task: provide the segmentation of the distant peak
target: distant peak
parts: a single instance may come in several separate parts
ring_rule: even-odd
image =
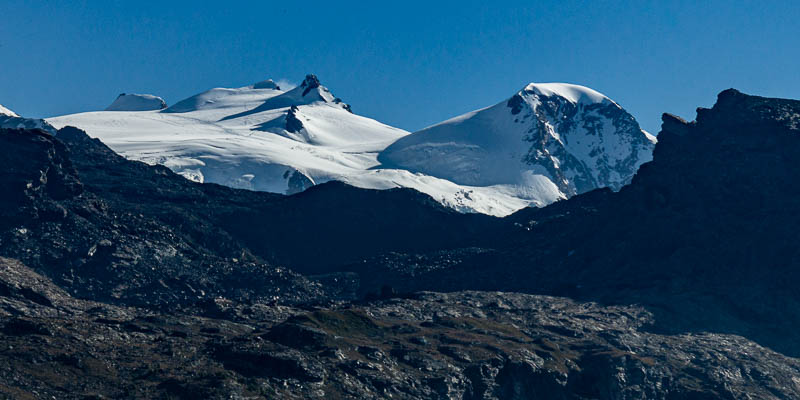
[[[268,80],[261,81],[254,84],[253,87],[255,89],[267,89],[280,90],[280,87],[271,79],[266,79]]]
[[[305,78],[301,85],[301,87],[308,88],[315,88],[320,86],[320,82],[317,76],[313,74],[308,74]]]
[[[18,117],[18,115],[11,110],[7,108],[0,104],[0,115],[4,115],[14,117]]]
[[[313,74],[308,74],[305,78],[301,85],[304,90],[302,95],[304,96],[313,89],[317,88],[321,86],[320,82],[317,76]]]
[[[107,111],[148,111],[165,109],[167,106],[166,102],[160,97],[148,94],[133,94],[121,93],[113,103],[104,110]]]
[[[540,96],[549,97],[558,96],[564,98],[573,103],[581,103],[585,104],[602,103],[606,101],[611,101],[608,97],[599,92],[587,87],[573,84],[561,83],[529,83],[523,90],[523,92],[533,94]]]

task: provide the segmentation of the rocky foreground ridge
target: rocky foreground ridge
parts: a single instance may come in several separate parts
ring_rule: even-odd
[[[800,395],[800,362],[769,350],[739,336],[712,334],[661,335],[646,331],[653,316],[639,306],[605,307],[592,303],[579,303],[562,298],[496,292],[420,293],[412,296],[308,309],[258,303],[246,304],[219,299],[192,310],[161,312],[75,299],[48,280],[16,261],[0,258],[0,311],[3,345],[0,349],[0,396],[7,398],[277,398],[524,399],[647,398],[658,399],[768,398],[791,398]]]
[[[166,168],[128,161],[76,128],[63,128],[54,136],[41,130],[0,129],[0,282],[0,398],[251,398],[638,399],[797,398],[800,394],[797,274],[800,257],[797,247],[800,144],[800,101],[754,97],[728,89],[712,109],[700,109],[694,123],[666,115],[654,156],[621,191],[596,190],[541,209],[526,209],[506,218],[460,214],[413,190],[372,191],[330,182],[291,197],[189,182]]]

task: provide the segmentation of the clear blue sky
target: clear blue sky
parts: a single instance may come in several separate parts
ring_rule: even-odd
[[[631,112],[647,130],[658,132],[661,112],[671,112],[693,119],[695,106],[711,106],[718,92],[729,87],[760,95],[800,98],[800,1],[530,1],[476,2],[404,1],[386,5],[367,5],[386,2],[303,2],[103,1],[69,2],[0,0],[0,103],[26,116],[43,117],[105,108],[120,92],[154,93],[165,98],[169,104],[212,87],[239,87],[267,78],[300,82],[306,73],[316,73],[324,85],[353,106],[353,111],[411,131],[450,117],[506,99],[529,82],[569,82],[589,86],[610,96]]]

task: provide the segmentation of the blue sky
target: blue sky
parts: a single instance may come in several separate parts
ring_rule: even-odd
[[[692,119],[695,107],[712,105],[718,92],[730,87],[765,96],[800,98],[800,1],[559,1],[449,2],[356,2],[338,1],[316,2],[72,1],[68,2],[0,0],[0,103],[25,116],[42,117],[104,108],[121,92],[153,93],[164,97],[169,104],[212,87],[238,87],[268,78],[300,82],[306,73],[316,73],[335,95],[352,104],[354,112],[406,129],[415,130],[453,116],[502,101],[530,82],[568,82],[589,86],[610,96],[631,112],[647,130],[658,132],[661,112],[671,112]]]

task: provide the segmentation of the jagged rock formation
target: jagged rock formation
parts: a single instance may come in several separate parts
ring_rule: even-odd
[[[2,218],[0,222],[0,253],[19,258],[50,276],[74,295],[105,301],[155,305],[194,302],[217,296],[260,296],[272,299],[309,299],[319,295],[315,285],[291,272],[266,266],[230,237],[200,218],[185,213],[192,207],[169,207],[170,202],[198,201],[204,197],[204,188],[186,186],[186,181],[163,168],[128,162],[75,129],[62,129],[58,134],[63,140],[75,144],[74,151],[83,156],[81,166],[94,162],[113,172],[102,179],[103,173],[87,176],[91,183],[84,185],[73,163],[73,154],[62,142],[41,131],[0,130],[0,160],[8,167],[2,175]],[[143,209],[149,201],[154,207],[148,210]],[[246,287],[253,289],[246,294],[241,290]]]

